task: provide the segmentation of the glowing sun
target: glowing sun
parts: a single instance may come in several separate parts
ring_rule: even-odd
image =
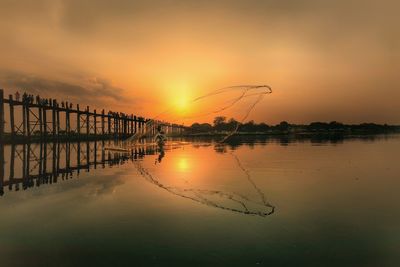
[[[179,96],[176,100],[175,105],[177,112],[182,113],[186,113],[188,111],[189,105],[189,101],[187,97],[185,96]]]

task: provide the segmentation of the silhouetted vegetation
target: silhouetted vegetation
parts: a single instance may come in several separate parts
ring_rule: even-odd
[[[226,117],[219,116],[214,118],[213,125],[206,123],[194,123],[187,129],[187,133],[193,135],[209,135],[224,134],[232,131],[239,125],[238,130],[238,134],[295,134],[299,135],[304,134],[334,134],[338,135],[345,134],[368,134],[391,133],[400,132],[400,126],[396,126],[392,125],[371,123],[351,124],[345,124],[337,121],[327,122],[312,122],[308,125],[300,124],[291,124],[287,121],[283,121],[275,125],[269,125],[265,123],[256,123],[252,120],[242,124],[233,118],[228,120]]]

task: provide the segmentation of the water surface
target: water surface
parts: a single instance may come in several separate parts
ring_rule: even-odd
[[[211,141],[195,139],[166,146],[164,153],[154,146],[139,147],[129,153],[104,151],[102,147],[113,145],[108,143],[33,144],[4,147],[3,194],[0,198],[0,246],[1,266],[271,266],[398,266],[400,262],[400,214],[399,207],[400,139],[397,135],[373,138],[354,138],[342,140],[300,140],[259,138],[235,139],[231,144],[222,146]]]

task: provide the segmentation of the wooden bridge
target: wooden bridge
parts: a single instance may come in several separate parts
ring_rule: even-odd
[[[131,114],[129,115],[119,112],[106,112],[103,108],[99,113],[95,108],[92,112],[88,106],[81,110],[79,104],[74,108],[72,104],[67,102],[60,102],[55,99],[42,99],[38,97],[23,95],[20,100],[20,96],[14,98],[12,94],[5,98],[3,89],[0,89],[0,142],[26,142],[40,140],[44,141],[65,140],[89,140],[119,138],[126,138],[136,133],[145,133],[154,134],[158,125],[162,127],[164,131],[168,135],[179,135],[183,133],[184,126],[161,121],[154,121],[150,124],[147,124],[150,120],[143,117]],[[8,105],[9,120],[6,124],[5,115],[7,111],[6,105]]]

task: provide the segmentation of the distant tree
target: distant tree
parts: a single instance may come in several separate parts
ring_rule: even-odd
[[[229,119],[228,123],[226,123],[226,127],[225,127],[226,129],[224,130],[232,130],[236,128],[238,124],[241,124],[238,121],[233,118]]]
[[[218,126],[226,122],[226,117],[222,116],[217,116],[216,118],[215,116],[213,123],[214,123],[214,127]]]
[[[214,129],[218,131],[221,131],[226,130],[227,126],[226,128],[226,117],[222,116],[219,116],[215,117],[213,122],[214,124]]]
[[[189,127],[194,130],[199,128],[200,124],[198,123],[194,123]]]
[[[202,132],[208,132],[212,131],[212,125],[208,123],[204,123],[200,124],[199,130]]]
[[[270,127],[265,123],[261,123],[257,125],[257,130],[261,132],[265,132],[269,130]]]
[[[288,131],[290,127],[290,124],[288,123],[289,122],[284,121],[280,122],[277,126],[277,128],[281,131]]]
[[[340,123],[336,121],[333,121],[329,123],[329,129],[332,130],[343,130],[344,128],[344,124]]]
[[[199,123],[195,123],[190,126],[192,127],[190,127],[193,132],[208,132],[212,131],[212,125],[208,123],[204,123],[200,124]]]
[[[243,124],[240,128],[242,131],[247,132],[251,132],[256,131],[256,125],[254,121],[252,120],[250,121],[249,121]]]
[[[327,130],[329,127],[328,123],[322,122],[314,122],[310,123],[307,127],[309,130],[316,131],[323,130]]]

